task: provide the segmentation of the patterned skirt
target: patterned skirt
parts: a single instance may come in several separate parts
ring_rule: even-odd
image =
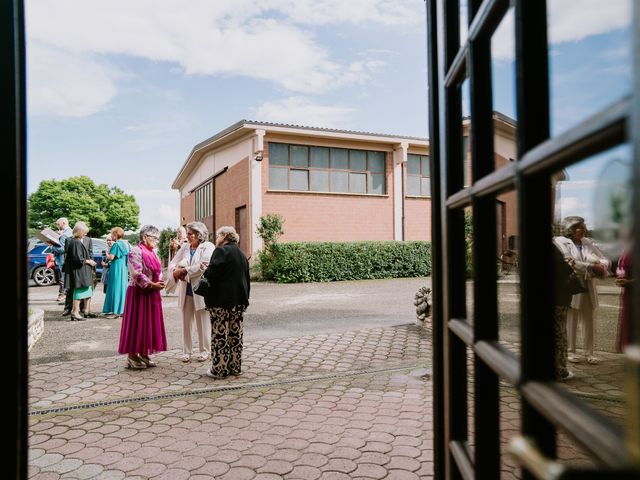
[[[212,334],[211,335],[211,348],[212,364],[211,371],[212,375],[221,378],[231,375],[239,375],[241,372],[242,352],[243,346],[243,314],[247,307],[241,304],[230,309],[218,307],[208,309],[210,314]]]

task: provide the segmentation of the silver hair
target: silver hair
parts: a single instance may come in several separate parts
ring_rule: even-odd
[[[187,230],[190,230],[196,233],[199,241],[201,243],[207,240],[209,232],[205,224],[198,221],[194,221],[186,225]]]
[[[216,232],[216,236],[224,236],[227,241],[231,243],[238,243],[240,238],[238,234],[234,228],[230,226],[224,226],[219,228]]]
[[[69,225],[68,219],[65,217],[61,217],[55,221],[57,227],[59,223],[62,223],[67,226]]]
[[[584,218],[579,216],[567,216],[562,221],[562,232],[564,236],[569,238],[573,236],[575,227],[580,224],[584,224]]]
[[[151,235],[159,237],[160,236],[160,232],[158,228],[152,225],[146,225],[141,228],[139,236],[140,236],[140,240],[143,240],[145,235],[147,235],[151,234]]]
[[[85,234],[89,232],[89,228],[85,222],[81,221],[77,221],[74,225],[72,232],[74,237],[78,238],[81,234]]]

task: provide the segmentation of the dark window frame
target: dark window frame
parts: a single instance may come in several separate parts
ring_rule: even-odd
[[[387,195],[387,182],[386,178],[387,164],[387,153],[383,151],[358,149],[338,147],[330,147],[290,143],[274,142],[269,142],[269,150],[273,144],[287,147],[287,165],[278,164],[274,165],[269,160],[269,190],[273,191],[302,192],[312,193],[351,194],[372,196]],[[311,190],[311,176],[311,172],[328,172],[328,190]],[[314,148],[328,150],[328,167],[324,168],[312,166],[312,153]],[[271,179],[271,169],[278,170],[287,170],[287,188],[280,188],[272,186]],[[307,148],[307,166],[293,165],[291,146]],[[292,171],[307,171],[307,190],[302,190],[292,188]],[[347,174],[347,191],[334,190],[332,172]],[[336,168],[332,166],[333,152],[336,150],[347,153],[347,168]],[[352,180],[352,175],[360,175],[365,174],[365,192],[353,191]],[[364,153],[366,169],[352,168],[352,152]],[[383,170],[379,172],[370,169],[370,163],[373,163],[373,158],[370,162],[370,154],[383,155]],[[382,176],[382,193],[371,192],[371,179],[376,176]]]
[[[430,155],[424,154],[407,154],[407,180],[406,197],[412,197],[431,198],[432,194],[430,189],[429,193],[424,193],[423,184],[423,179],[429,179],[431,182],[431,167],[429,164],[429,171],[426,175],[423,170],[424,165],[423,160],[425,159],[430,163]],[[419,178],[420,192],[419,194],[409,192],[409,177],[415,177]],[[413,159],[418,160],[420,173],[409,173],[409,162]]]

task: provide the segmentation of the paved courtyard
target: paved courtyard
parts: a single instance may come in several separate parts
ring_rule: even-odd
[[[180,362],[175,321],[175,297],[165,297],[171,349],[156,356],[158,367],[141,371],[124,370],[122,357],[113,352],[115,321],[95,318],[84,322],[65,322],[59,315],[61,309],[44,300],[44,289],[33,292],[34,303],[43,306],[50,335],[32,351],[29,392],[29,470],[32,479],[144,479],[149,478],[282,479],[399,479],[430,478],[433,471],[431,353],[430,328],[414,324],[411,301],[422,279],[400,281],[346,282],[285,287],[286,300],[275,298],[273,286],[257,286],[255,298],[264,299],[264,309],[276,311],[285,301],[304,312],[308,301],[316,302],[305,320],[315,323],[324,307],[329,318],[337,318],[332,328],[312,327],[307,335],[288,324],[285,317],[273,324],[261,323],[259,315],[271,316],[254,302],[254,321],[247,329],[242,376],[218,381],[204,376],[205,364]],[[577,364],[573,367],[578,375],[565,386],[618,423],[623,423],[622,356],[602,350],[600,365]],[[519,399],[516,391],[504,383],[501,388],[502,433],[504,444],[519,431]],[[567,464],[587,466],[587,456],[568,439],[560,436],[560,456]],[[518,472],[508,456],[504,458],[504,478],[517,478]],[[504,341],[517,355],[518,343],[505,336]],[[511,309],[516,302],[501,303],[501,312]],[[337,321],[341,316],[354,319],[352,324]],[[65,336],[75,347],[64,350]],[[63,350],[56,360],[55,349]],[[359,315],[370,321],[354,320]]]

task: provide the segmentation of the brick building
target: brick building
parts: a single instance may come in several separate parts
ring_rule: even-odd
[[[242,250],[250,256],[261,248],[261,240],[256,233],[256,226],[261,216],[276,212],[285,218],[283,241],[426,240],[431,240],[430,207],[429,140],[422,138],[309,127],[242,120],[193,147],[171,187],[180,191],[180,212],[182,224],[197,220],[204,222],[211,232],[223,225],[233,225],[240,234]],[[513,121],[501,115],[496,115],[496,166],[515,157],[514,126]],[[506,239],[509,231],[515,231],[515,220],[509,218],[508,198],[502,207],[505,229],[499,235]]]

